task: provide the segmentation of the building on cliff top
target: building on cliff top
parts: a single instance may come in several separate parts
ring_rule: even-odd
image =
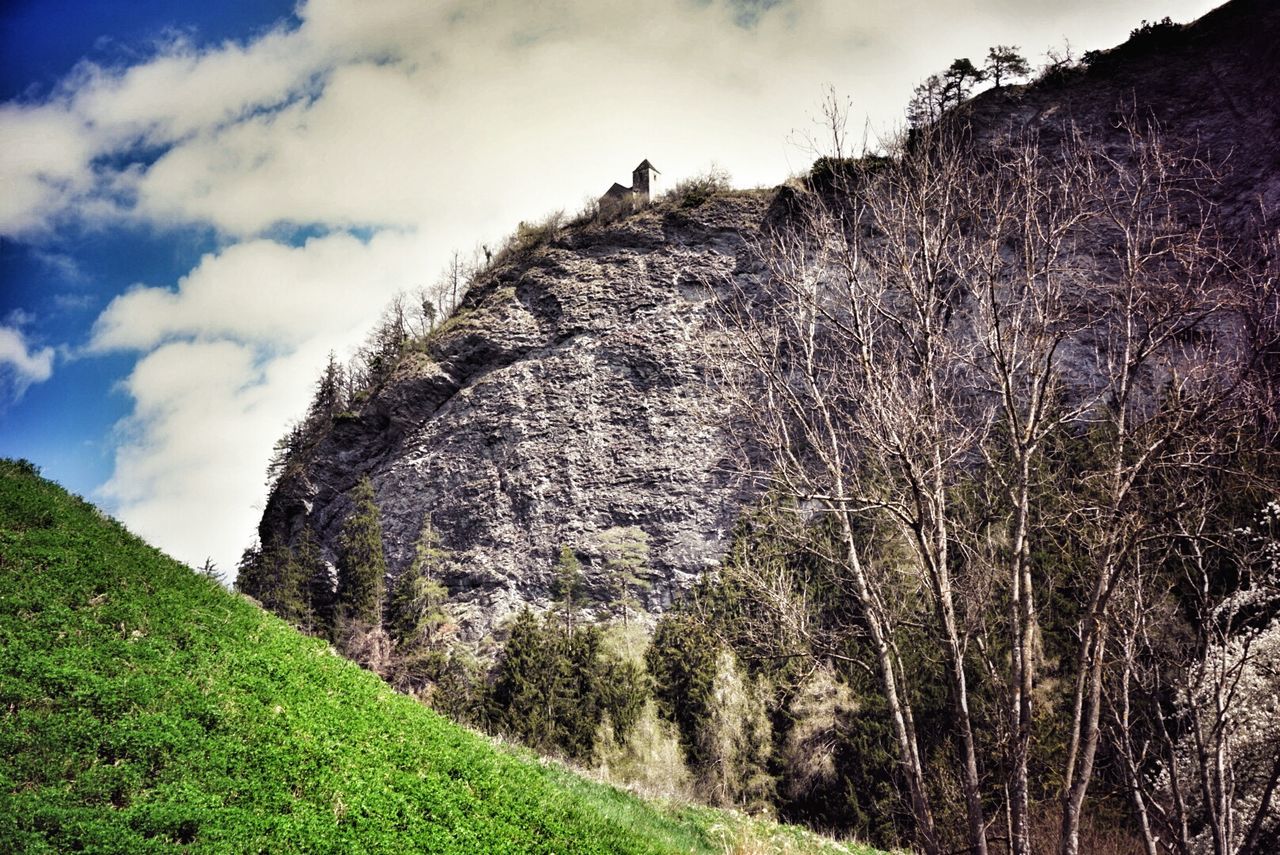
[[[599,204],[603,207],[622,204],[629,201],[633,202],[646,203],[650,200],[651,192],[657,176],[662,174],[645,158],[632,172],[632,187],[626,187],[615,182],[599,200]]]

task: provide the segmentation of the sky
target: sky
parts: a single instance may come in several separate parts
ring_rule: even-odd
[[[265,498],[265,470],[274,442],[304,411],[328,352],[347,357],[394,295],[435,281],[452,253],[499,241],[519,223],[562,209],[572,215],[647,157],[661,170],[659,189],[717,166],[743,187],[776,185],[811,164],[824,92],[848,101],[856,136],[892,134],[915,84],[963,55],[979,61],[992,44],[1017,44],[1034,64],[1050,49],[1081,51],[1118,44],[1142,19],[1190,21],[1217,5],[1216,0],[533,0],[205,0],[6,0],[0,6],[0,456],[28,458],[51,478],[105,508],[146,539],[193,566],[210,559],[229,572],[253,537]]]

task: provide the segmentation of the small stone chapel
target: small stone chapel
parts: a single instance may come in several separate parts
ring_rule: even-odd
[[[645,158],[632,172],[632,187],[626,187],[618,183],[614,183],[599,200],[601,206],[617,205],[629,200],[646,203],[650,200],[652,189],[660,172]]]

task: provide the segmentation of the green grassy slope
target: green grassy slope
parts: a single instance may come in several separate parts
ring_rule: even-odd
[[[0,851],[195,852],[715,852],[731,848],[818,851],[829,846],[792,829],[762,824],[706,809],[660,807],[509,751],[450,723],[267,614],[148,546],[86,503],[4,460],[0,471]]]

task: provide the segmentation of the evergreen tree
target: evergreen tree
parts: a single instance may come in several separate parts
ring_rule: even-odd
[[[711,629],[694,615],[681,608],[666,612],[658,622],[645,657],[659,711],[663,718],[677,726],[682,744],[691,766],[699,766],[705,758],[699,738],[702,723],[709,719],[713,685],[717,672],[719,643]]]
[[[262,550],[259,543],[256,541],[243,551],[242,556],[237,567],[238,572],[234,584],[235,590],[249,597],[260,599],[263,591],[268,583],[266,576],[266,566],[263,559]]]
[[[636,664],[623,662],[605,651],[603,632],[596,626],[578,627],[570,634],[524,610],[518,615],[500,655],[488,701],[491,727],[541,751],[559,751],[574,759],[584,761],[593,757],[606,719],[616,740],[625,737],[643,710],[649,691],[642,669]]]
[[[944,101],[956,106],[967,98],[972,86],[986,78],[986,73],[975,66],[969,58],[959,58],[954,60],[950,67],[944,73],[945,88]]]
[[[198,569],[198,573],[205,578],[209,579],[220,584],[222,583],[222,574],[215,563],[209,555],[202,566]]]
[[[309,632],[327,634],[332,631],[334,602],[334,580],[330,567],[324,559],[314,533],[310,526],[305,526],[294,554],[301,582],[304,604],[303,625]]]
[[[1030,68],[1025,58],[1019,54],[1017,46],[998,45],[989,49],[986,62],[983,68],[984,76],[989,77],[997,89],[1001,88],[1004,83],[1012,78],[1027,76],[1030,72]]]
[[[373,625],[381,625],[386,569],[386,564],[379,513],[370,479],[364,475],[352,493],[353,508],[343,525],[339,544],[336,607],[344,616]]]
[[[499,659],[489,701],[490,717],[495,730],[516,738],[533,748],[545,750],[559,743],[555,715],[556,684],[562,670],[556,666],[557,651],[554,637],[546,631],[542,621],[526,607],[516,617]]]
[[[552,585],[552,593],[563,610],[566,634],[571,634],[573,630],[573,616],[581,604],[583,583],[580,563],[571,546],[563,545],[555,568],[555,575]]]
[[[947,107],[948,90],[946,82],[941,74],[932,74],[914,88],[912,97],[907,108],[908,122],[913,129],[924,128],[938,121]]]
[[[628,625],[629,610],[639,608],[640,604],[635,594],[638,590],[650,587],[649,583],[640,575],[647,568],[649,555],[648,534],[636,526],[608,528],[597,537],[597,545],[604,559],[604,566],[607,576],[607,587],[611,602],[621,607],[624,627]]]
[[[439,580],[451,557],[449,552],[441,547],[439,534],[433,529],[428,513],[424,518],[416,546],[414,560],[395,582],[389,609],[389,630],[394,638],[402,644],[411,642],[423,636],[429,636],[445,622],[446,616],[443,607],[449,593]]]
[[[262,551],[265,584],[258,598],[266,608],[289,623],[302,625],[306,623],[304,590],[305,582],[302,569],[291,550],[280,541],[278,537],[273,537],[270,543]]]
[[[343,369],[333,351],[329,352],[326,368],[317,382],[315,392],[305,421],[308,434],[314,436],[330,426],[334,417],[343,409],[343,390],[345,381]]]

